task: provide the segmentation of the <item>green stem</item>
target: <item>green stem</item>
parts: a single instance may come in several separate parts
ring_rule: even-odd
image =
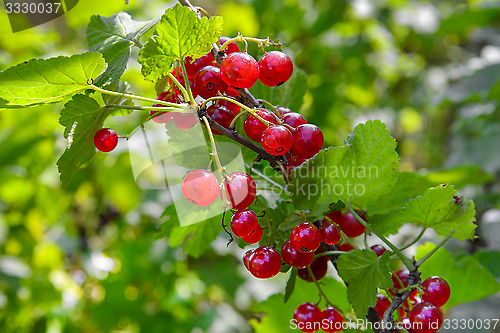
[[[244,111],[239,112],[233,119],[230,124],[229,127],[229,128],[233,128],[234,127],[237,120],[243,116],[248,114],[248,111],[244,110]]]
[[[374,234],[378,237],[396,254],[397,254],[400,259],[403,263],[410,271],[414,271],[417,267],[405,256],[403,254],[400,250],[385,237],[376,231],[371,228],[353,209],[350,203],[349,204],[348,202],[347,207],[353,216],[355,216],[357,220],[365,226],[365,228]]]
[[[169,76],[169,77],[174,83],[181,91],[183,95],[185,100],[190,100],[189,97],[189,95],[185,88],[182,85],[177,79],[174,75],[169,72],[167,75]]]
[[[203,102],[202,107],[202,108],[206,106],[206,105],[209,101],[218,100],[225,100],[233,103],[239,106],[250,113],[262,122],[266,124],[268,126],[273,125],[272,123],[264,119],[259,115],[256,113],[255,109],[256,108],[252,109],[245,105],[233,99],[227,97],[221,96],[216,96],[208,99]]]
[[[205,116],[201,119],[203,120],[208,132],[211,143],[211,154],[212,156],[215,160],[219,175],[219,178],[222,183],[223,181],[224,173],[224,169],[219,160],[217,150],[215,143],[215,142],[211,128]]]
[[[319,283],[315,277],[312,270],[311,266],[308,266],[307,269],[310,276],[313,280],[313,281],[316,285],[320,293],[320,294],[325,300],[328,305],[333,306],[333,303],[328,299],[326,295],[323,291],[320,284]]]
[[[423,228],[417,237],[411,242],[398,250],[403,251],[410,247],[416,243],[420,240],[427,229],[428,228]]]
[[[429,258],[440,248],[450,239],[455,232],[455,230],[454,230],[444,239],[430,252],[425,256],[416,262],[415,266],[418,267],[419,267]]]
[[[266,105],[271,109],[274,111],[278,110],[276,109],[278,108],[269,102],[265,100],[262,100],[262,103]]]
[[[197,107],[197,104],[194,99],[191,88],[189,83],[189,79],[187,78],[187,74],[184,62],[184,60],[183,58],[180,62],[184,79],[186,85],[186,89],[188,94],[190,103],[194,106],[195,104]]]
[[[130,95],[132,94],[121,93],[113,91],[103,89],[93,85],[90,85],[89,88],[99,92],[103,94],[106,94],[114,96],[132,99],[141,100],[146,102],[155,103],[160,103],[167,106],[174,107],[179,107],[180,104],[172,103],[144,97],[140,96]]]
[[[264,45],[281,46],[282,44],[281,42],[277,43],[271,42],[269,38],[263,39],[256,38],[250,37],[244,37],[243,35],[239,34],[237,36],[228,40],[220,47],[220,51],[222,51],[232,42],[245,42],[246,45],[248,41],[258,43],[258,47],[262,47]]]
[[[210,16],[207,11],[203,8],[198,6],[194,7],[201,12],[207,17],[209,18]]]
[[[327,251],[317,254],[314,255],[314,258],[323,257],[321,256],[335,255],[344,254],[349,252],[341,251]]]
[[[144,111],[152,111],[167,112],[171,111],[174,112],[185,113],[184,109],[180,108],[168,107],[153,107],[137,106],[121,105],[109,104],[105,106],[106,108],[117,109],[126,109]]]

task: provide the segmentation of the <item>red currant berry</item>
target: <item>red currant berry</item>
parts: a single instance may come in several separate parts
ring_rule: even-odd
[[[191,57],[186,57],[184,62],[188,78],[194,79],[194,78],[199,70],[204,67],[213,65],[213,64],[215,60],[212,54],[210,52],[205,55],[193,61]]]
[[[246,251],[244,255],[243,256],[243,260],[244,264],[248,271],[249,267],[249,260],[253,253],[253,249]]]
[[[118,136],[115,131],[109,128],[102,128],[95,133],[94,138],[94,143],[96,148],[100,151],[105,152],[109,152],[113,150],[117,146],[118,142]]]
[[[255,249],[252,255],[249,259],[249,270],[252,275],[256,277],[261,279],[265,279],[270,278],[276,276],[279,272],[281,268],[282,263],[281,258],[278,251],[273,248],[269,247],[260,247]]]
[[[293,318],[298,328],[303,332],[314,332],[321,329],[321,323],[323,316],[321,311],[315,304],[311,303],[303,303],[296,308],[293,314]]]
[[[303,222],[295,226],[292,231],[290,237],[290,241],[293,248],[302,253],[306,253],[315,251],[319,247],[321,243],[321,235],[319,231],[316,226],[311,223],[307,222]]]
[[[255,198],[256,194],[256,185],[253,179],[249,175],[242,172],[233,172],[228,174],[224,180],[225,191],[224,195],[226,200],[228,200],[228,204],[231,209],[242,209],[246,208],[252,204]]]
[[[299,113],[293,112],[289,112],[291,113],[287,113],[282,116],[281,115],[281,120],[286,124],[294,128],[296,128],[299,126],[307,123],[306,119],[301,115]]]
[[[424,302],[418,304],[410,311],[409,318],[412,325],[412,329],[414,333],[433,333],[438,331],[441,327],[443,323],[443,314],[440,308],[428,302]]]
[[[329,333],[333,333],[338,332],[343,329],[342,328],[342,324],[344,320],[343,316],[342,315],[339,311],[332,307],[326,307],[322,312],[322,328],[324,332]]]
[[[310,124],[304,124],[297,127],[293,134],[293,140],[292,151],[293,155],[298,157],[307,159],[312,157],[318,153],[321,149],[323,145],[324,141],[323,133],[316,125]]]
[[[264,85],[272,87],[281,85],[285,82],[291,77],[293,70],[293,65],[291,60],[285,53],[278,51],[272,51],[266,53],[260,58],[258,63],[259,67],[259,79]]]
[[[271,125],[264,131],[261,138],[261,142],[262,146],[269,154],[274,155],[282,155],[289,151],[292,145],[292,134],[286,127],[279,125]]]
[[[224,50],[225,53],[228,54],[234,53],[240,51],[237,43],[236,42],[232,42],[228,44]],[[229,40],[230,38],[223,36],[222,35],[219,39],[219,43],[221,47],[225,42]]]
[[[256,214],[251,210],[247,209],[238,210],[232,217],[230,223],[231,229],[237,237],[243,237],[247,236],[251,233],[257,228],[258,222],[258,218]]]
[[[323,278],[326,274],[328,266],[328,259],[325,255],[321,257],[315,258],[311,264],[310,267],[313,273],[314,277],[317,281]],[[309,282],[313,282],[313,278],[309,273],[308,269],[306,268],[302,268],[304,269],[299,269],[297,273],[300,278],[304,280]]]
[[[288,113],[289,113],[293,112],[288,108],[284,107],[278,107],[276,110],[276,114],[281,117],[282,116]]]
[[[259,223],[256,227],[249,235],[241,237],[243,241],[244,241],[249,244],[253,244],[258,242],[262,239],[263,233],[262,227],[261,227]]]
[[[333,245],[339,242],[341,238],[341,234],[339,230],[337,225],[328,221],[324,218],[321,228],[319,229],[321,236],[322,241],[325,243],[329,245]]]
[[[181,129],[188,129],[194,126],[199,120],[196,114],[192,113],[188,113],[170,112],[171,114],[172,119],[176,126]]]
[[[433,304],[438,307],[442,307],[449,299],[451,291],[449,285],[446,280],[438,276],[433,276],[423,280],[422,287],[424,291],[422,298],[424,301],[429,302]]]
[[[396,289],[400,289],[408,286],[407,280],[409,276],[409,272],[405,270],[399,270],[395,272],[396,276],[393,275],[391,276],[394,286]],[[400,284],[402,283],[403,285]]]
[[[165,91],[167,92],[163,92],[158,95],[157,100],[164,101],[172,103],[178,103],[181,101],[179,97],[172,91]],[[172,117],[172,114],[168,112],[150,111],[150,116],[157,114],[152,120],[158,123],[168,123]],[[166,107],[165,105],[158,103],[157,103],[152,106],[155,107]]]
[[[371,249],[371,250],[375,251],[376,254],[379,258],[386,250],[383,246],[379,245],[374,245],[370,247]]]
[[[257,61],[247,53],[241,52],[236,52],[228,55],[222,62],[220,68],[222,80],[229,86],[240,88],[251,88],[257,80],[259,76],[259,67]]]
[[[354,250],[354,248],[351,244],[347,243],[342,243],[344,244],[336,244],[338,251],[348,252]]]
[[[402,317],[401,319],[401,323],[402,323],[404,329],[406,329],[409,333],[413,333],[413,330],[411,328],[411,324],[410,319],[406,317]]]
[[[287,240],[283,245],[281,249],[281,255],[284,262],[293,267],[302,268],[309,266],[312,262],[314,258],[314,252],[306,253],[302,253],[295,250],[291,245],[290,240]]]
[[[358,221],[354,215],[349,212],[344,212],[346,213],[343,213],[341,218],[335,221],[339,226],[341,230],[346,236],[351,237],[356,237],[364,233],[365,229],[365,226]],[[361,213],[357,212],[359,216],[359,214]]]
[[[230,125],[235,116],[229,109],[222,105],[212,104],[211,106],[207,108],[207,113],[210,117],[213,120],[225,128],[229,128]],[[223,134],[214,129],[212,134],[221,135]]]
[[[215,176],[209,170],[199,169],[195,169],[187,174],[182,181],[181,189],[184,196],[188,201],[198,206],[203,207],[211,205],[216,200],[219,193],[219,185]]]
[[[285,169],[288,175],[290,176],[291,171],[295,168],[299,166],[303,163],[307,161],[306,159],[301,159],[292,157],[290,154],[290,153],[285,154],[285,155],[287,162]]]
[[[231,111],[234,115],[238,114],[241,108],[241,107],[234,103],[226,100],[219,99],[215,101],[216,104],[224,106]],[[227,97],[232,97],[232,99],[236,99],[236,97],[239,97],[239,93],[237,91],[233,91],[229,89],[226,93]]]
[[[228,87],[223,81],[221,77],[219,68],[214,66],[205,66],[199,70],[194,78],[194,88],[199,96],[203,98],[207,99],[211,97],[217,96],[218,92],[222,93],[226,92]]]
[[[246,134],[250,139],[257,142],[261,142],[263,132],[267,129],[267,125],[260,120],[256,117],[251,114],[246,117],[243,128]],[[256,112],[261,118],[274,124],[277,124],[277,121],[274,115],[270,112],[266,110],[257,110]]]
[[[381,319],[382,318],[385,312],[389,307],[391,303],[388,298],[384,295],[382,294],[378,294],[377,297],[377,301],[375,307],[375,309]]]
[[[327,213],[327,217],[333,222],[337,224],[339,224],[339,222],[338,222],[342,217],[342,212],[340,211],[334,211],[328,214]]]

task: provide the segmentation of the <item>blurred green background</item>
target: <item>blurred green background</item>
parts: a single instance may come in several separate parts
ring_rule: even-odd
[[[166,201],[161,192],[140,190],[134,180],[125,143],[111,154],[99,154],[87,168],[76,173],[69,188],[61,189],[55,162],[66,146],[58,120],[62,104],[29,109],[0,110],[0,332],[252,332],[247,319],[253,316],[252,304],[282,290],[283,277],[271,281],[255,281],[241,268],[241,249],[225,249],[225,238],[218,239],[209,252],[196,259],[186,257],[181,248],[169,248],[167,239],[154,239]],[[460,191],[476,201],[480,238],[473,242],[449,244],[448,249],[458,258],[465,254],[480,253],[478,260],[495,278],[500,279],[500,210],[499,170],[500,163],[500,2],[475,0],[408,1],[404,0],[371,1],[293,0],[193,1],[211,14],[223,15],[225,22],[224,35],[270,36],[285,43],[284,50],[307,75],[307,92],[300,112],[311,122],[322,127],[327,145],[340,145],[356,123],[369,119],[382,119],[397,139],[401,163],[400,169],[429,173],[435,182],[449,182],[459,185]],[[147,20],[160,16],[172,3],[164,1],[122,1],[80,0],[79,4],[65,16],[30,30],[11,34],[6,13],[0,9],[0,70],[32,58],[80,53],[86,49],[85,28],[92,14],[108,16],[126,10],[135,20]],[[500,303],[497,295],[486,299],[450,309],[448,318],[499,318]],[[154,85],[143,80],[138,63],[131,62],[123,78],[131,84],[134,94],[155,98]],[[126,117],[114,117],[106,122],[119,133],[130,133],[137,123]],[[259,50],[249,49],[257,57]]]

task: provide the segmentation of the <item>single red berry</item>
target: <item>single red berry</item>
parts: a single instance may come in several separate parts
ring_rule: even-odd
[[[406,308],[410,308],[409,304],[411,303],[411,307],[412,307],[417,304],[422,302],[422,298],[418,296],[418,290],[416,289],[414,289],[410,294],[403,304]]]
[[[321,322],[324,316],[318,306],[313,303],[303,303],[296,308],[293,314],[293,318],[298,328],[303,332],[314,332],[321,329]]]
[[[281,255],[284,262],[293,267],[302,268],[309,266],[312,262],[314,258],[314,252],[307,253],[303,253],[299,252],[292,247],[289,239],[283,245],[281,249]]]
[[[263,233],[262,227],[261,227],[259,223],[256,227],[249,235],[241,237],[243,241],[244,241],[249,244],[253,244],[258,242],[262,239]]]
[[[351,244],[347,243],[344,243],[340,244],[336,244],[338,251],[348,252],[354,250],[354,248]]]
[[[289,177],[291,172],[294,168],[295,168],[299,166],[303,163],[307,161],[307,159],[303,159],[295,158],[288,153],[285,155],[287,162],[286,166],[285,164],[285,169]]]
[[[211,205],[216,200],[219,193],[219,185],[217,179],[209,170],[201,169],[196,169],[189,172],[184,178],[182,182],[181,189],[184,196],[188,201],[198,206],[203,207]]]
[[[190,112],[188,113],[170,112],[171,114],[172,119],[176,126],[181,129],[188,129],[194,126],[199,120],[196,114]]]
[[[389,307],[391,303],[389,299],[384,295],[382,294],[378,294],[377,297],[377,301],[375,307],[375,309],[381,319],[383,316],[385,312]]]
[[[356,237],[364,233],[366,227],[358,221],[354,215],[349,212],[343,213],[341,218],[335,221],[339,226],[341,230],[346,236],[351,237]],[[356,212],[359,214],[362,214],[360,212]]]
[[[231,229],[237,237],[243,237],[247,236],[251,233],[257,228],[258,222],[258,218],[256,214],[251,210],[247,209],[238,210],[232,217],[230,223]]]
[[[339,222],[338,222],[342,217],[342,212],[340,211],[334,211],[328,214],[327,215],[328,219],[329,219],[333,222],[337,224],[339,224]]]
[[[102,128],[95,133],[94,137],[94,141],[95,147],[99,150],[103,152],[109,152],[113,150],[117,146],[118,142],[118,136],[115,131],[109,128]]]
[[[215,104],[221,105],[226,107],[228,109],[233,112],[234,115],[238,114],[241,108],[240,106],[232,102],[225,100],[219,99],[215,101]],[[236,98],[240,96],[238,92],[230,89],[226,92],[227,97],[236,100]]]
[[[281,85],[288,80],[291,76],[293,72],[293,65],[291,60],[285,53],[278,51],[272,51],[266,53],[260,58],[258,63],[259,67],[259,79],[264,85],[272,87]]]
[[[252,253],[253,255],[253,249],[246,251],[244,255],[243,256],[243,260],[244,264],[248,271],[249,267],[249,258],[250,260]]]
[[[228,54],[234,53],[240,51],[237,43],[236,42],[232,42],[228,44],[224,50],[225,53]],[[223,36],[222,36],[219,39],[219,43],[221,47],[226,41],[227,41],[231,38]]]
[[[449,285],[446,280],[438,276],[433,276],[424,280],[422,284],[422,288],[424,291],[422,298],[424,301],[429,302],[433,304],[438,307],[442,307],[449,300],[451,291]]]
[[[293,248],[298,251],[302,253],[314,252],[321,244],[321,235],[319,231],[315,225],[306,221],[295,226],[292,231],[290,237],[290,241]]]
[[[194,87],[199,96],[203,98],[207,99],[211,97],[217,96],[218,92],[222,93],[226,92],[228,88],[226,84],[222,80],[219,68],[214,66],[205,66],[199,70],[194,78]]]
[[[257,61],[247,53],[241,52],[234,52],[225,57],[221,64],[220,68],[222,80],[229,86],[240,88],[251,88],[257,80],[259,76],[259,67]]]
[[[299,126],[307,123],[306,119],[301,115],[299,113],[293,112],[289,112],[291,113],[287,113],[282,116],[281,115],[281,120],[286,124],[294,128],[296,128]]]
[[[229,128],[230,125],[235,116],[232,111],[229,110],[229,109],[222,105],[212,104],[211,106],[207,108],[207,113],[210,118],[225,128]],[[213,134],[219,135],[223,134],[213,128]]]
[[[332,307],[326,307],[322,312],[322,328],[324,332],[329,333],[333,333],[338,332],[343,329],[342,328],[342,324],[344,320],[343,316],[342,315],[339,311]]]
[[[242,209],[246,208],[252,204],[255,198],[256,194],[256,185],[253,179],[249,175],[242,172],[233,172],[228,174],[224,180],[225,191],[224,195],[230,208],[233,209]],[[223,193],[221,193],[222,198]]]
[[[376,254],[379,258],[386,250],[383,246],[376,244],[378,245],[374,245],[370,247],[371,249],[371,250],[375,251]]]
[[[276,110],[276,114],[281,117],[282,116],[288,113],[289,113],[293,112],[288,108],[284,107],[278,107]]]
[[[261,279],[265,279],[270,278],[276,276],[279,272],[281,268],[282,263],[281,258],[278,251],[273,248],[269,247],[260,247],[255,249],[252,255],[249,259],[249,270],[252,275],[256,277]]]
[[[180,103],[181,101],[178,95],[172,91],[170,90],[161,93],[157,96],[157,100],[164,101],[172,103]],[[161,123],[167,123],[171,120],[172,116],[171,112],[150,111],[150,116],[157,114],[154,118],[152,118],[154,122]],[[165,107],[167,106],[159,103],[157,103],[152,106],[155,107]]]
[[[341,234],[339,229],[337,225],[328,221],[324,218],[321,228],[319,229],[321,236],[322,241],[327,244],[329,245],[333,245],[339,242],[341,238]]]
[[[316,125],[310,124],[304,124],[297,127],[293,134],[292,154],[300,158],[310,158],[317,154],[321,149],[323,145],[324,141],[323,133]]]
[[[409,318],[412,325],[412,329],[414,333],[433,333],[438,331],[441,327],[443,323],[443,314],[440,308],[428,302],[424,302],[418,304],[410,311]]]
[[[323,256],[321,257],[315,258],[309,267],[310,267],[313,273],[314,277],[317,281],[323,278],[326,274],[328,267],[328,258],[327,256]],[[299,269],[297,272],[298,277],[299,277],[304,280],[309,282],[313,282],[314,281],[307,268],[302,268],[304,269]]]
[[[188,78],[194,79],[194,78],[199,70],[204,67],[213,65],[215,60],[212,54],[210,52],[205,55],[193,61],[191,57],[186,57],[184,62]]]
[[[262,146],[269,154],[274,155],[282,155],[289,151],[292,145],[292,134],[286,127],[279,125],[271,125],[264,131],[261,138],[261,142]]]
[[[409,272],[405,270],[399,270],[395,272],[396,276],[392,275],[391,277],[395,288],[398,289],[409,286],[407,280],[409,276]],[[403,285],[400,284],[402,283]]]
[[[246,117],[243,128],[246,134],[250,139],[257,142],[261,142],[263,132],[267,129],[267,125],[260,120],[256,117],[251,114]],[[255,113],[265,120],[270,122],[277,125],[277,121],[275,117],[270,111],[266,110],[257,110]]]

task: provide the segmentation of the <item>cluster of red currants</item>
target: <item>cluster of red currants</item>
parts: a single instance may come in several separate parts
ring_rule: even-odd
[[[303,303],[296,308],[293,314],[293,319],[292,323],[303,332],[315,332],[321,329],[325,332],[330,333],[338,332],[342,330],[342,326],[344,319],[340,311],[332,307],[328,307],[321,311],[315,303]]]

